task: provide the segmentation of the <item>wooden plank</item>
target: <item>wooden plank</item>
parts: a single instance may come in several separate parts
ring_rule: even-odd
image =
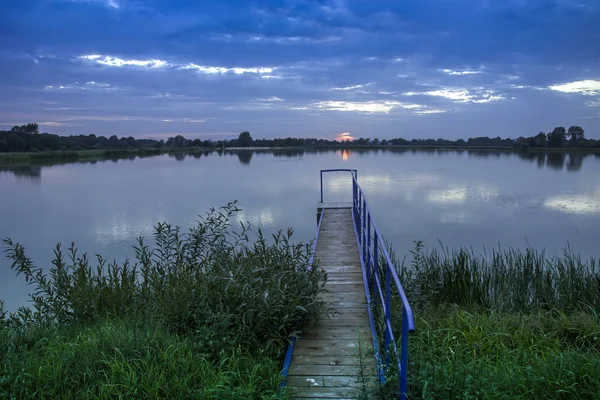
[[[329,320],[321,320],[318,322],[320,327],[343,327],[355,328],[358,326],[361,328],[370,329],[370,324],[368,320],[364,321],[360,321],[352,319],[333,319]]]
[[[323,376],[319,381],[319,386],[324,387],[360,387],[361,384],[356,379],[350,380],[346,377],[336,376]],[[287,379],[286,383],[291,386],[300,387],[313,387],[315,382],[313,383],[311,378],[301,377],[297,376],[295,377],[291,377]]]
[[[297,355],[311,355],[334,356],[346,356],[359,358],[360,354],[359,351],[360,347],[357,339],[345,339],[331,340],[311,339],[301,338],[302,345],[295,349],[294,354]]]
[[[324,287],[326,293],[330,293],[347,292],[351,291],[356,292],[362,292],[364,295],[364,283],[356,283],[356,281],[339,281],[327,282],[325,289]]]
[[[348,280],[358,284],[363,282],[362,275],[362,271],[358,268],[355,272],[333,273],[328,272],[327,277],[327,281],[326,285],[337,280]],[[327,273],[327,268],[321,268],[324,269]]]
[[[302,364],[307,365],[328,365],[333,366],[338,365],[357,366],[357,357],[346,356],[316,355],[297,355],[295,361],[298,365]],[[374,359],[370,365],[375,365]]]
[[[319,202],[317,205],[317,209],[335,210],[336,209],[351,209],[353,206],[352,202]]]
[[[360,337],[364,339],[367,335],[370,341],[371,334],[370,329],[365,327],[361,327],[360,330],[355,327],[355,329],[348,329],[344,326],[340,327],[327,327],[319,326],[314,329],[312,329],[302,334],[301,338],[310,339],[354,339],[358,338],[360,331]]]
[[[338,365],[334,366],[328,365],[308,365],[310,366],[299,364],[297,365],[292,362],[289,371],[289,376],[304,376],[315,377],[328,375],[343,376],[348,376],[352,377],[356,376],[357,370],[356,366],[342,366]],[[295,353],[297,349],[293,352]]]
[[[357,270],[357,266],[355,265],[328,265],[327,264],[326,269],[328,273],[335,273],[342,272],[340,273],[349,272],[354,272]],[[358,269],[359,270],[360,270],[360,266],[359,264]]]
[[[289,393],[293,395],[296,398],[300,397],[315,398],[332,398],[339,399],[340,397],[347,398],[357,398],[360,394],[360,389],[353,387],[329,387],[314,386],[310,387],[305,387],[295,388],[291,389]]]

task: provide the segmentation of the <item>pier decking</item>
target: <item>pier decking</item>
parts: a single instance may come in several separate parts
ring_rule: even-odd
[[[330,169],[320,171],[321,195],[317,210],[318,227],[310,262],[317,261],[317,266],[327,272],[326,288],[319,296],[328,311],[328,316],[321,319],[312,328],[306,329],[299,338],[292,338],[286,355],[282,372],[287,388],[287,394],[296,399],[340,399],[377,398],[376,390],[389,378],[384,374],[396,373],[399,379],[398,398],[407,400],[408,376],[408,335],[414,328],[414,320],[411,308],[383,239],[375,223],[365,195],[357,181],[357,169]],[[349,173],[352,186],[352,203],[324,203],[323,173]],[[377,309],[384,325],[377,330],[374,323],[374,312]],[[396,295],[396,312],[392,313],[392,299]],[[401,326],[395,328],[393,322],[398,316]]]
[[[319,263],[319,267],[327,271],[328,277],[324,292],[320,296],[327,308],[335,309],[334,314],[321,320],[311,329],[304,333],[296,343],[287,379],[288,392],[297,398],[356,398],[361,390],[361,384],[358,378],[361,359],[366,368],[366,372],[371,388],[376,381],[375,360],[361,265],[352,216],[352,208],[339,208],[338,204],[332,208],[322,205],[323,216],[316,249],[315,258]]]

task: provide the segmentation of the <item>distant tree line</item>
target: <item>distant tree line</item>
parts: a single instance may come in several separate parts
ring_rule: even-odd
[[[0,152],[74,151],[81,150],[130,149],[172,149],[176,148],[201,147],[209,149],[218,149],[228,147],[322,147],[346,145],[361,146],[374,146],[477,147],[526,149],[531,148],[600,148],[600,140],[586,139],[583,128],[574,125],[569,128],[559,127],[548,133],[541,132],[535,136],[503,139],[499,137],[493,138],[483,136],[474,138],[453,140],[445,139],[415,139],[409,140],[401,138],[379,140],[378,138],[362,138],[341,142],[334,140],[310,138],[295,138],[253,139],[249,132],[242,132],[236,139],[215,141],[211,140],[189,139],[179,135],[164,140],[146,139],[137,139],[131,136],[127,137],[86,135],[61,136],[47,133],[40,133],[38,124],[31,123],[21,126],[15,126],[9,131],[0,131]]]

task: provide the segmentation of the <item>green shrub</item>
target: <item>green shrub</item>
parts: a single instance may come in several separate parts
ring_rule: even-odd
[[[140,237],[135,248],[135,261],[110,262],[98,255],[94,266],[86,254],[80,255],[73,244],[65,253],[58,244],[51,268],[35,267],[26,254],[24,246],[6,239],[5,254],[11,261],[12,269],[32,286],[31,306],[21,308],[7,316],[0,301],[0,398],[215,398],[274,398],[278,396],[280,358],[290,337],[319,316],[323,304],[315,299],[325,283],[326,273],[315,265],[309,266],[311,246],[291,243],[293,231],[279,232],[268,240],[259,229],[255,234],[247,224],[231,225],[240,210],[234,202],[218,209],[211,209],[185,234],[178,226],[162,223],[156,225],[151,247]]]
[[[86,324],[113,317],[149,321],[159,324],[175,334],[195,334],[197,344],[202,351],[217,354],[224,349],[230,350],[239,346],[259,348],[274,355],[283,350],[287,339],[299,328],[298,321],[310,322],[321,311],[321,303],[315,299],[326,279],[323,269],[309,267],[310,245],[291,244],[292,230],[276,233],[269,243],[260,230],[254,235],[248,225],[241,223],[238,230],[232,229],[231,222],[239,211],[234,202],[218,210],[212,209],[186,234],[178,227],[163,222],[156,226],[154,237],[155,247],[151,248],[140,238],[136,247],[136,262],[110,263],[98,255],[96,266],[92,266],[86,254],[79,255],[73,244],[64,255],[60,245],[55,249],[55,258],[49,271],[33,266],[22,245],[7,239],[5,252],[12,263],[12,268],[33,286],[32,307],[22,307],[9,318],[16,327],[26,325],[31,321],[40,326]]]

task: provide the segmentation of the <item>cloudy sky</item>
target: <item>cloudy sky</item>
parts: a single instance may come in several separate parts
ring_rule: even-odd
[[[600,138],[600,6],[599,0],[208,0],[0,0],[0,129],[36,120],[44,131],[62,134],[93,134],[160,138],[180,134],[190,137],[225,138],[248,129],[254,137],[302,136],[332,138],[343,132],[362,137],[455,138],[480,135],[514,137],[550,130],[556,125],[582,125],[588,137]]]

